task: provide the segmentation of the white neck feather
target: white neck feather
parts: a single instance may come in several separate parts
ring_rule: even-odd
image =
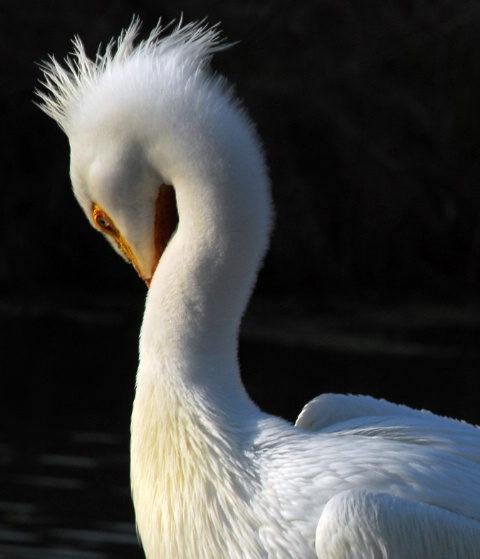
[[[238,522],[238,517],[249,515],[249,502],[244,496],[255,492],[247,488],[255,479],[250,479],[243,449],[261,414],[248,397],[241,382],[237,360],[237,345],[240,322],[267,244],[270,227],[270,203],[265,169],[253,131],[242,114],[229,108],[227,115],[231,134],[226,138],[214,133],[211,137],[222,139],[215,145],[205,145],[205,153],[195,159],[203,161],[202,167],[182,168],[182,173],[169,172],[177,197],[179,226],[161,259],[153,278],[148,296],[141,336],[137,391],[132,419],[132,487],[140,535],[148,558],[193,557],[202,537],[206,537],[204,558],[224,556],[243,556],[244,550],[226,550],[221,527],[228,532],[256,522]],[[236,521],[230,524],[229,511],[235,511]],[[212,147],[217,156],[216,161],[211,160]],[[247,540],[240,536],[231,542]]]

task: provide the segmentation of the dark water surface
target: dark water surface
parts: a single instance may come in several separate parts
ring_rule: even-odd
[[[2,457],[2,469],[0,511],[0,558],[76,558],[95,559],[114,557],[142,557],[138,544],[133,521],[128,483],[128,445],[118,432],[71,431],[58,429],[55,440],[37,441],[17,439],[14,443],[3,443],[0,449]]]
[[[129,420],[137,358],[136,341],[139,318],[101,312],[65,311],[59,314],[42,307],[31,307],[18,313],[6,313],[0,325],[5,343],[2,347],[0,466],[0,559],[74,559],[143,558],[136,534],[129,485]]]
[[[129,420],[134,391],[138,335],[142,309],[115,312],[110,309],[52,311],[42,307],[4,308],[0,322],[3,344],[1,349],[0,516],[0,559],[76,559],[143,558],[136,536],[129,486]],[[305,402],[319,393],[329,391],[365,393],[479,423],[478,391],[480,366],[479,335],[480,320],[446,317],[422,320],[382,315],[381,319],[345,313],[315,322],[280,315],[269,321],[247,320],[240,354],[245,382],[254,400],[267,410],[293,420]]]

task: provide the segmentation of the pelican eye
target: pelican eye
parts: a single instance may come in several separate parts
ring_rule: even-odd
[[[115,234],[116,232],[115,226],[105,211],[101,209],[98,205],[94,204],[92,210],[92,218],[95,225],[98,229],[104,232],[111,234]]]
[[[96,217],[96,222],[101,228],[105,228],[105,229],[110,227],[110,223],[108,221],[104,216],[100,215]]]
[[[94,203],[92,206],[92,219],[93,223],[99,231],[105,234],[112,242],[114,247],[120,255],[122,255],[124,259],[133,264],[139,274],[141,275],[135,256],[127,242],[121,234],[114,222],[104,210],[98,205]]]

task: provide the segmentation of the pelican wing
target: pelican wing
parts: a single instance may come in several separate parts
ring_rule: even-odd
[[[337,557],[352,559],[405,559],[409,558],[462,559],[480,559],[480,523],[468,517],[434,506],[394,496],[390,494],[356,490],[349,490],[335,496],[326,505],[319,521],[316,533],[316,551],[318,558]]]
[[[423,445],[430,446],[466,460],[472,462],[472,468],[477,468],[480,463],[480,428],[454,419],[439,416],[427,411],[415,410],[411,408],[366,396],[358,396],[335,394],[325,394],[314,399],[305,406],[296,422],[296,426],[309,430],[325,433],[337,433],[362,437],[372,437],[393,440],[412,445]]]
[[[369,396],[336,394],[323,394],[306,403],[296,422],[296,426],[308,430],[319,431],[355,418],[363,418],[394,416],[411,416],[422,418],[430,412],[415,410],[406,406],[391,403],[385,400],[380,400]]]

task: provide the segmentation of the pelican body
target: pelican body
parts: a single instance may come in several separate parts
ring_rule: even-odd
[[[55,119],[68,136],[71,148],[71,177],[75,196],[91,224],[101,232],[149,285],[139,347],[139,364],[131,427],[131,484],[139,536],[147,559],[480,559],[480,431],[472,425],[364,396],[321,395],[306,405],[295,425],[265,413],[252,402],[241,383],[237,353],[239,326],[270,237],[272,209],[269,182],[262,151],[254,127],[222,78],[209,72],[209,59],[223,47],[217,29],[195,24],[179,25],[167,36],[158,25],[148,38],[134,47],[139,24],[136,20],[118,39],[90,61],[77,38],[74,57],[63,67],[53,59],[46,65],[41,108]]]

